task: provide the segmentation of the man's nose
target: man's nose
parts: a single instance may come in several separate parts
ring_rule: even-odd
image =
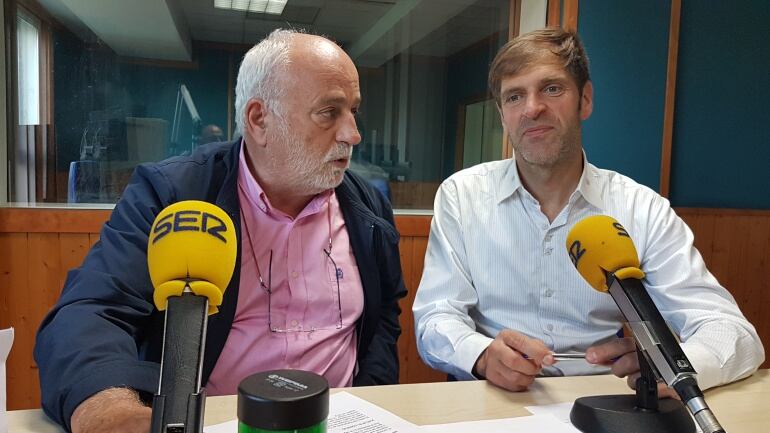
[[[541,115],[546,108],[541,96],[538,93],[527,98],[523,113],[524,116],[530,119],[535,119]]]
[[[337,141],[343,143],[353,146],[359,144],[362,138],[357,126],[357,125],[354,113],[349,113],[342,121],[343,123],[339,129],[337,135]]]

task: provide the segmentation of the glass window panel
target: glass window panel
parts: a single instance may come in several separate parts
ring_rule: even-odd
[[[19,14],[17,18],[17,33],[18,79],[19,83],[18,90],[18,113],[19,125],[38,125],[40,108],[39,63],[39,44],[38,40],[39,32],[37,20],[25,15]]]
[[[188,153],[209,141],[234,138],[233,90],[240,60],[247,49],[277,27],[295,27],[333,38],[347,51],[359,69],[363,101],[358,120],[363,139],[355,149],[351,169],[363,175],[392,200],[396,209],[431,209],[436,188],[447,176],[471,164],[502,157],[502,136],[494,104],[488,101],[486,79],[489,65],[498,48],[507,40],[510,0],[301,0],[260,2],[208,0],[177,2],[174,8],[168,2],[127,8],[122,0],[107,0],[99,15],[82,2],[70,2],[68,8],[56,7],[57,1],[41,1],[51,28],[49,42],[52,48],[50,84],[53,91],[42,103],[50,103],[53,122],[45,174],[52,191],[44,200],[60,202],[110,203],[117,200],[136,164]],[[266,14],[244,10],[258,4]],[[19,119],[26,115],[20,99]],[[17,43],[33,44],[20,35]],[[480,109],[480,117],[465,118]]]

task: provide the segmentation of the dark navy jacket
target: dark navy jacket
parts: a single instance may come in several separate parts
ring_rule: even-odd
[[[210,201],[225,210],[234,222],[237,236],[240,241],[240,211],[237,190],[240,141],[202,146],[191,155],[138,166],[100,235],[100,240],[90,251],[81,267],[69,272],[59,301],[43,322],[38,332],[34,355],[40,371],[43,410],[53,419],[66,427],[75,408],[90,395],[109,387],[126,386],[140,391],[145,397],[157,392],[163,332],[163,315],[154,308],[146,256],[148,233],[156,215],[169,204],[184,200]],[[364,311],[357,324],[358,347],[357,372],[353,382],[354,386],[398,383],[397,339],[400,333],[398,300],[407,293],[403,283],[398,247],[399,237],[394,225],[391,207],[385,198],[362,179],[348,171],[336,191],[364,289]],[[239,247],[234,274],[228,287],[219,313],[209,317],[204,360],[202,383],[206,383],[223,348],[233,321],[238,297],[241,249]]]

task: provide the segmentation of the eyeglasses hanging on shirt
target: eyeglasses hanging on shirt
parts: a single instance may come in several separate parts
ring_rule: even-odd
[[[272,278],[272,269],[273,251],[271,248],[269,256],[267,282],[264,280],[249,231],[248,227],[245,223],[246,234],[252,247],[260,287],[268,294],[268,327],[271,332],[276,333],[286,333],[303,332],[310,333],[321,330],[327,330],[342,329],[343,326],[341,304],[340,281],[343,273],[342,269],[338,267],[332,256],[332,249],[333,245],[332,241],[331,222],[331,199],[327,203],[327,216],[329,231],[328,247],[323,249],[324,260],[328,260],[332,267],[335,279],[336,293],[335,303],[337,308],[336,322],[326,324],[322,323],[306,325],[297,323],[296,326],[282,328],[273,323],[273,306],[272,299],[273,295]]]
[[[292,327],[282,328],[273,324],[272,303],[272,258],[273,252],[271,248],[268,267],[268,278],[266,284],[262,276],[257,262],[257,269],[260,287],[268,294],[268,326],[271,332],[278,333],[307,332],[309,333],[321,330],[341,329],[343,326],[341,306],[340,285],[340,278],[342,271],[336,264],[331,255],[331,240],[328,249],[323,249],[324,255],[331,263],[335,272],[336,290],[337,322],[334,324],[323,325],[323,324],[303,326],[302,324]]]

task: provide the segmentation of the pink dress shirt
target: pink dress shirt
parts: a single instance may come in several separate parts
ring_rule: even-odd
[[[227,340],[206,386],[207,395],[235,394],[240,381],[251,374],[270,369],[287,368],[308,370],[324,376],[332,387],[351,386],[356,365],[357,343],[355,324],[363,312],[363,290],[358,269],[336,195],[333,190],[318,195],[294,218],[272,207],[266,195],[247,167],[243,144],[239,161],[238,191],[241,213],[241,269],[238,299],[234,320]],[[270,303],[267,291],[259,285],[260,273],[265,284],[273,288]],[[330,235],[332,240],[331,256],[336,265],[336,269],[323,250],[328,250]],[[274,328],[290,332],[273,332],[269,330],[269,319]],[[312,332],[297,332],[298,329],[317,329]],[[338,330],[340,310],[342,314],[342,326]],[[337,291],[337,274],[339,278],[339,292]],[[269,262],[272,248],[272,267]]]

